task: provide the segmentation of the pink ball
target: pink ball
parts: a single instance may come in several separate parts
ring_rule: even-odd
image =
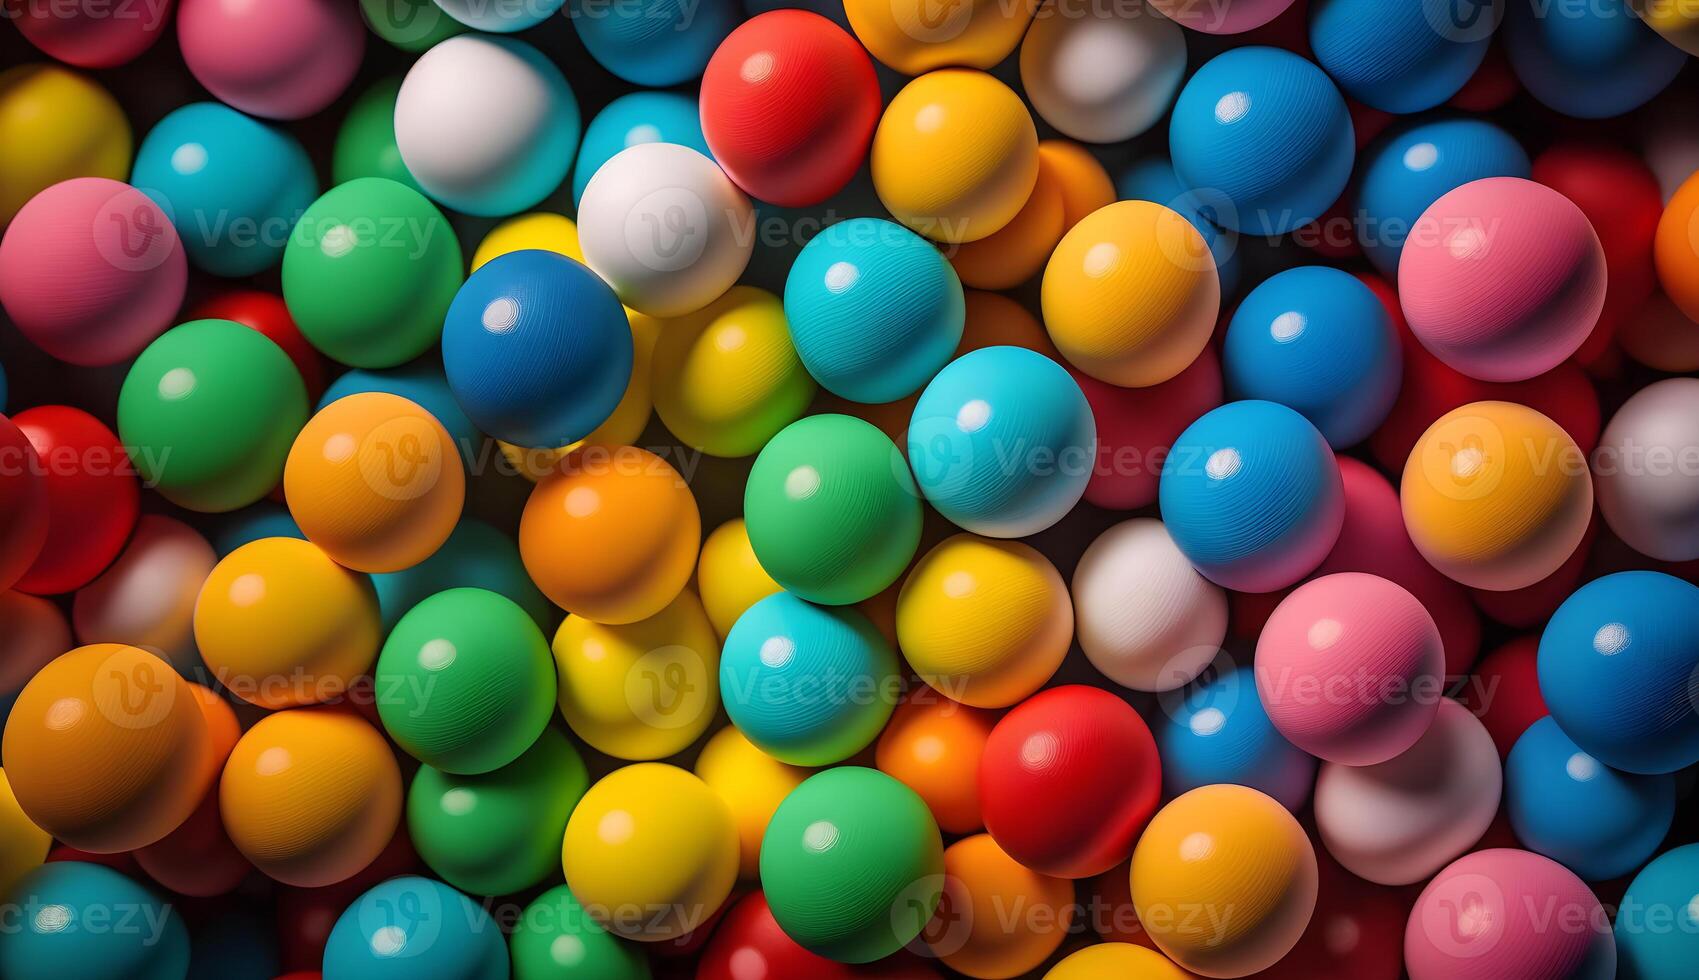
[[[185,254],[172,223],[152,199],[127,184],[104,178],[85,177],[64,181],[44,189],[22,207],[0,241],[0,303],[23,335],[52,357],[81,366],[107,365],[131,358],[170,325],[182,301],[188,277]]]
[[[192,74],[218,99],[243,112],[275,119],[299,119],[323,110],[347,89],[359,68],[367,38],[357,3],[348,0],[182,0],[178,18],[178,34],[183,57]]]
[[[1261,632],[1255,654],[1255,678],[1271,723],[1295,746],[1323,760],[1358,766],[1383,762],[1409,749],[1431,725],[1443,693],[1444,647],[1433,618],[1408,590],[1379,576],[1350,572],[1325,575],[1299,586],[1276,608]]]
[[[1401,253],[1397,289],[1410,329],[1426,349],[1455,370],[1479,380],[1501,382],[1526,380],[1557,367],[1588,339],[1603,309],[1607,279],[1604,253],[1597,235],[1582,210],[1557,191],[1532,181],[1508,176],[1472,181],[1441,196],[1416,221]]]
[[[6,0],[6,12],[15,16],[20,32],[41,51],[60,61],[79,67],[95,69],[118,67],[132,61],[155,44],[163,33],[171,13],[173,0],[125,3],[118,0],[102,5],[84,5],[44,0],[18,0],[15,12],[11,0]]]
[[[1467,854],[1443,869],[1421,892],[1407,922],[1404,939],[1405,965],[1412,980],[1608,980],[1615,975],[1617,956],[1612,929],[1599,900],[1581,879],[1555,861],[1521,849],[1498,848]]]
[[[1292,5],[1293,0],[1221,0],[1207,3],[1196,0],[1152,0],[1152,6],[1184,27],[1206,34],[1226,35],[1242,33],[1262,26],[1272,21]]]

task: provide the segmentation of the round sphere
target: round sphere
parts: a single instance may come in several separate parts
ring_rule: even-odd
[[[749,539],[746,523],[742,518],[735,518],[715,529],[702,544],[696,575],[696,580],[701,600],[717,634],[724,637],[744,611],[761,599],[780,591],[781,587],[761,567]]]
[[[503,220],[488,232],[475,250],[471,262],[471,270],[475,272],[496,258],[515,252],[532,249],[555,253],[582,263],[583,259],[576,223],[562,215],[546,211],[535,211]]]
[[[1042,120],[1069,137],[1093,143],[1117,143],[1146,132],[1167,112],[1180,86],[1186,64],[1186,44],[1181,26],[1139,3],[1131,11],[1108,5],[1090,5],[1082,11],[1065,11],[1057,5],[1039,15],[1021,43],[1020,72],[1023,89]]]
[[[422,192],[418,183],[407,169],[396,142],[395,109],[402,81],[400,76],[391,76],[376,82],[355,100],[337,133],[332,160],[332,183],[339,184],[363,177],[376,177],[388,179]],[[414,0],[364,0],[368,3],[397,4]],[[431,0],[419,0],[429,6]]]
[[[457,21],[477,31],[500,33],[510,33],[524,30],[542,23],[555,15],[565,4],[565,0],[536,0],[522,4],[492,5],[474,0],[436,0],[436,5]]]
[[[1540,413],[1517,403],[1490,401],[1465,405],[1438,418],[1419,439],[1405,466],[1400,493],[1405,524],[1412,541],[1428,562],[1452,579],[1472,587],[1502,592],[1525,587],[1545,579],[1568,559],[1585,535],[1592,511],[1593,491],[1585,457],[1568,432]]]
[[[1373,108],[1392,113],[1415,113],[1438,106],[1451,98],[1470,80],[1484,59],[1499,19],[1489,3],[1472,0],[1456,5],[1437,0],[1388,7],[1369,0],[1323,0],[1310,8],[1308,39],[1315,58],[1347,95]]]
[[[501,931],[484,907],[448,885],[423,877],[405,876],[388,880],[365,892],[340,915],[328,937],[323,960],[322,980],[411,980],[418,977],[492,980],[509,975],[508,953]]]
[[[0,621],[7,624],[6,632],[0,639],[0,727],[2,727],[22,689],[45,665],[74,646],[70,625],[56,603],[48,599],[16,591],[0,592]],[[4,894],[4,882],[0,882],[0,894]]]
[[[17,881],[43,864],[48,855],[53,842],[49,834],[35,825],[20,807],[3,769],[0,769],[0,895],[10,895]]]
[[[117,100],[95,81],[55,65],[36,63],[18,65],[0,72],[0,145],[6,145],[6,166],[0,169],[0,226],[6,225],[30,199],[53,184],[79,177],[98,177],[122,182],[128,175],[132,157],[132,130]],[[66,12],[42,5],[26,6],[48,12],[54,24],[63,22],[57,15]]]
[[[1074,614],[1066,584],[1047,557],[1025,543],[958,534],[936,545],[909,571],[897,598],[896,633],[906,661],[925,683],[952,700],[983,708],[1009,707],[1025,698],[1048,682],[1067,654],[1074,632]]]
[[[424,51],[445,39],[464,32],[467,27],[448,15],[434,0],[360,0],[361,13],[374,34],[400,50],[415,53]]]
[[[431,358],[424,357],[399,367],[377,370],[353,369],[342,374],[329,385],[317,402],[319,411],[334,402],[351,395],[373,392],[387,393],[410,401],[429,412],[447,430],[463,457],[470,463],[482,445],[482,436],[457,403],[442,368]]]
[[[370,865],[389,843],[399,823],[402,806],[402,781],[395,757],[382,735],[352,711],[320,708],[287,710],[266,716],[241,736],[225,765],[219,788],[220,806],[227,832],[238,849],[264,874],[287,885],[311,889],[343,881]]]
[[[69,980],[102,980],[118,976],[138,980],[177,980],[187,975],[190,962],[189,936],[177,911],[131,877],[100,864],[77,861],[55,861],[26,874],[9,893],[18,901],[15,924],[0,934],[0,970],[17,977],[48,976]]]
[[[1182,184],[1208,195],[1216,223],[1231,230],[1260,235],[1282,235],[1316,218],[1328,209],[1345,189],[1355,156],[1354,129],[1343,98],[1323,71],[1295,53],[1271,47],[1234,48],[1208,61],[1187,81],[1176,102],[1170,124],[1169,138],[1174,169]]]
[[[1068,362],[1094,378],[1123,387],[1147,387],[1173,379],[1195,361],[1212,337],[1222,292],[1214,260],[1202,235],[1183,216],[1165,206],[1145,201],[1121,201],[1087,215],[1062,238],[1044,271],[1042,295],[1044,322],[1049,335]]]
[[[33,449],[32,472],[46,498],[46,534],[34,560],[13,587],[32,594],[49,595],[71,592],[90,582],[118,556],[138,519],[140,491],[135,473],[118,438],[97,419],[78,409],[57,405],[31,407],[10,420]],[[33,508],[21,512],[27,518]]]
[[[1239,34],[1264,26],[1275,19],[1292,5],[1292,0],[1228,0],[1216,5],[1200,5],[1180,0],[1153,0],[1152,5],[1160,12],[1189,29],[1207,34]]]
[[[383,633],[387,635],[405,613],[435,594],[454,588],[476,588],[499,594],[519,605],[539,628],[547,631],[554,623],[555,611],[527,575],[514,539],[484,522],[463,518],[437,552],[423,562],[404,571],[372,576],[382,618]]]
[[[681,0],[658,0],[632,5],[598,6],[594,0],[573,0],[568,16],[591,57],[604,68],[625,81],[647,88],[669,87],[701,76],[713,53],[741,19],[740,5],[733,0],[709,0],[700,4]]]
[[[1691,330],[1691,321],[1699,321],[1699,286],[1692,281],[1699,272],[1699,242],[1695,241],[1695,228],[1699,226],[1699,179],[1691,176],[1676,189],[1666,205],[1655,232],[1654,249],[1655,268],[1663,291],[1689,322],[1687,330]]]
[[[746,880],[758,880],[761,844],[772,815],[792,790],[812,774],[812,770],[787,764],[768,755],[756,746],[734,726],[727,725],[708,739],[697,759],[694,771],[721,799],[731,812],[739,836],[740,876]]]
[[[199,592],[218,561],[212,547],[196,530],[170,517],[150,513],[141,517],[124,551],[102,575],[76,593],[72,606],[72,620],[79,640],[84,643],[125,642],[152,650],[181,669],[197,660],[193,634],[193,615]]]
[[[916,938],[931,919],[940,899],[944,872],[943,848],[938,828],[921,797],[878,770],[842,766],[810,777],[793,791],[775,813],[764,840],[761,857],[761,880],[774,917],[786,934],[810,951],[841,963],[867,963],[887,957]]]
[[[1026,203],[1010,222],[990,236],[956,246],[948,257],[950,264],[966,285],[982,290],[1011,289],[1020,286],[1041,272],[1067,227],[1063,182],[1065,178],[1051,156],[1040,152],[1037,178]],[[995,344],[975,343],[971,349]]]
[[[657,142],[634,145],[611,157],[587,183],[578,207],[580,241],[588,266],[609,283],[627,306],[655,317],[673,317],[699,310],[727,291],[742,275],[755,245],[753,207],[744,195],[711,158],[688,146]]]
[[[211,319],[232,321],[260,333],[283,350],[302,377],[309,401],[321,395],[325,388],[325,369],[322,357],[307,341],[294,322],[282,297],[272,292],[239,289],[221,293],[193,307],[187,320]]]
[[[854,968],[822,957],[802,947],[779,926],[763,893],[755,890],[734,903],[715,929],[697,967],[696,980],[740,980],[747,977],[810,977],[816,980],[850,980],[862,974]]]
[[[854,402],[885,403],[911,395],[932,379],[951,358],[962,337],[965,314],[964,293],[956,271],[935,246],[906,229],[880,218],[856,218],[829,226],[809,241],[791,267],[785,285],[784,311],[794,345],[809,373],[828,391]]]
[[[483,34],[469,34],[444,40],[421,56],[407,72],[395,104],[395,141],[407,170],[428,195],[455,211],[482,216],[503,216],[526,210],[546,198],[567,177],[578,142],[581,121],[574,93],[556,65],[534,47],[514,39]]]
[[[969,242],[988,237],[1010,223],[1028,200],[1038,176],[1037,133],[1021,98],[991,75],[970,69],[946,68],[913,79],[889,102],[874,135],[871,154],[873,184],[883,205],[898,221],[928,238],[949,243]]]
[[[160,841],[133,852],[136,864],[152,879],[171,892],[194,898],[215,898],[230,894],[249,878],[254,868],[229,839],[224,827],[216,791],[209,790],[188,819]],[[233,710],[209,690],[197,687],[204,703],[216,703],[215,709],[224,713],[228,739],[218,748],[219,763],[238,738],[239,728]]]
[[[1090,405],[1096,425],[1097,457],[1083,499],[1099,507],[1114,510],[1131,510],[1149,506],[1157,500],[1161,466],[1178,436],[1190,423],[1222,403],[1223,385],[1219,360],[1212,348],[1206,347],[1190,365],[1169,381],[1143,388],[1124,388],[1076,372],[1075,378]]]
[[[944,853],[945,879],[938,917],[922,935],[931,950],[947,966],[971,977],[996,978],[1024,975],[1044,962],[1060,947],[1069,930],[1074,912],[1074,885],[1069,880],[1047,876],[1024,867],[1006,854],[989,835],[980,834],[953,843]],[[1011,926],[1006,910],[1024,909]]]
[[[78,366],[100,366],[128,360],[165,329],[182,303],[187,277],[184,249],[168,217],[152,199],[129,185],[103,178],[80,177],[49,186],[21,208],[0,239],[0,305],[22,335],[53,358]],[[63,288],[68,276],[74,279],[77,289]]]
[[[1192,189],[1182,185],[1169,158],[1165,156],[1151,156],[1137,160],[1119,172],[1114,182],[1112,197],[1160,204],[1180,214],[1202,235],[1211,252],[1223,294],[1235,292],[1239,275],[1238,236],[1228,233],[1215,222],[1224,202],[1206,188]]]
[[[846,0],[841,9],[857,38],[878,61],[902,75],[917,76],[936,69],[959,65],[988,70],[1003,62],[1018,46],[1040,4],[1031,0],[1020,3],[1001,3],[979,0],[946,8],[930,8],[916,1],[893,3],[885,0]]]
[[[625,938],[650,942],[677,940],[707,922],[725,902],[737,877],[739,837],[729,809],[705,783],[685,770],[657,763],[644,763],[617,769],[594,784],[575,808],[566,828],[562,853],[566,881],[589,914],[608,931]]]
[[[511,930],[509,945],[513,975],[518,980],[540,980],[576,974],[599,980],[650,980],[651,975],[647,957],[640,949],[610,934],[595,921],[573,895],[569,886],[559,885],[541,894],[523,910]]]
[[[50,504],[42,465],[27,435],[6,416],[0,414],[0,457],[8,464],[0,468],[0,590],[11,588],[35,563],[46,540],[51,520]]]
[[[1289,742],[1271,720],[1250,672],[1230,666],[1219,673],[1212,672],[1184,691],[1161,699],[1164,712],[1156,720],[1154,733],[1163,763],[1163,786],[1165,795],[1173,798],[1203,786],[1222,783],[1248,786],[1270,796],[1295,814],[1309,799],[1318,767],[1315,759]]]
[[[591,120],[584,130],[571,181],[573,203],[578,205],[591,178],[609,159],[626,148],[644,143],[659,142],[687,146],[705,155],[710,153],[703,131],[697,100],[676,92],[643,90],[625,94],[608,103]]]
[[[1665,40],[1635,14],[1630,3],[1619,1],[1595,4],[1559,17],[1547,16],[1547,11],[1530,0],[1508,3],[1501,35],[1510,65],[1524,88],[1540,103],[1565,115],[1585,119],[1616,117],[1647,103],[1673,81],[1687,61],[1686,52]]]
[[[5,16],[16,23],[21,33],[39,49],[58,61],[83,68],[95,69],[114,68],[129,63],[152,47],[164,33],[174,0],[166,0],[157,6],[135,10],[128,16],[117,15],[120,8],[84,7],[63,7],[23,2],[8,4]]]
[[[1384,885],[1401,886],[1422,881],[1477,843],[1488,829],[1498,809],[1502,785],[1501,765],[1490,735],[1476,717],[1454,700],[1441,699],[1432,724],[1408,750],[1386,761],[1361,767],[1331,762],[1322,764],[1315,789],[1314,812],[1320,839],[1333,858],[1358,877]]]
[[[1678,980],[1689,971],[1694,953],[1699,950],[1699,910],[1692,906],[1694,876],[1699,873],[1699,845],[1689,844],[1669,850],[1651,861],[1633,878],[1619,904],[1614,938],[1619,958],[1620,975],[1641,980]],[[1654,923],[1669,923],[1675,928],[1650,928]]]
[[[1044,874],[1075,879],[1101,874],[1126,858],[1159,803],[1161,766],[1155,742],[1143,719],[1119,697],[1098,688],[1070,685],[1049,689],[1023,701],[995,724],[980,762],[980,800],[987,829],[1003,850],[1023,865]]]
[[[1692,476],[1678,462],[1699,454],[1699,380],[1675,377],[1643,388],[1619,409],[1606,428],[1594,456],[1593,471],[1600,508],[1613,533],[1639,552],[1663,561],[1688,561],[1699,557],[1699,499],[1695,501]]]
[[[334,0],[277,0],[261,4],[234,3],[227,0],[181,0],[177,18],[177,34],[184,61],[195,78],[219,100],[252,115],[278,119],[301,119],[323,110],[346,90],[359,69],[365,49],[366,31],[355,5]]]
[[[1108,942],[1085,947],[1062,959],[1044,975],[1044,980],[1096,980],[1108,976],[1128,978],[1132,980],[1190,980],[1194,975],[1176,965],[1161,953],[1149,947],[1118,942]]]
[[[901,782],[920,795],[945,833],[968,834],[984,828],[978,793],[980,761],[997,715],[991,711],[972,707],[919,690],[899,705],[878,741],[875,756],[877,768]]]
[[[1170,802],[1151,820],[1133,855],[1130,877],[1132,897],[1140,919],[1157,947],[1186,969],[1209,976],[1243,976],[1268,968],[1293,948],[1308,925],[1316,903],[1318,872],[1314,849],[1295,817],[1275,800],[1248,787],[1225,784],[1194,789]]]

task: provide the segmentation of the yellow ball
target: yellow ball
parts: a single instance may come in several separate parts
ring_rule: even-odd
[[[1006,59],[1020,42],[1041,0],[969,0],[941,5],[933,0],[844,0],[844,11],[856,36],[875,58],[901,74],[914,75],[951,65],[989,69]]]
[[[718,707],[719,642],[698,597],[687,587],[662,610],[646,619],[623,625],[597,624],[576,615],[568,616],[557,632],[552,646],[556,668],[559,708],[572,731],[596,750],[621,759],[640,761],[663,758],[684,750],[706,730]]]
[[[0,72],[0,228],[4,228],[27,201],[48,186],[77,177],[100,177],[127,181],[132,160],[132,131],[122,109],[106,90],[91,79],[53,64],[26,64]]]
[[[721,799],[730,810],[739,835],[740,875],[753,881],[759,877],[760,850],[766,827],[779,806],[792,790],[816,771],[780,762],[760,751],[734,726],[728,725],[714,735],[701,750],[694,771]]]
[[[987,834],[978,834],[953,843],[944,853],[945,878],[941,903],[935,916],[921,935],[936,955],[953,970],[981,980],[1002,980],[1023,975],[1036,968],[1058,949],[1068,933],[1074,909],[1074,882],[1037,873],[1016,862]]]
[[[1067,231],[1051,255],[1043,277],[1041,303],[1046,328],[1064,358],[1089,376],[1123,387],[1148,387],[1171,379],[1192,363],[1211,339],[1222,297],[1214,259],[1202,235],[1183,217],[1165,206],[1145,201],[1120,201],[1091,213]]]
[[[1537,411],[1520,404],[1496,401],[1467,404],[1437,419],[1418,440],[1404,467],[1400,496],[1405,525],[1413,542],[1429,563],[1448,576],[1468,586],[1499,591],[1518,589],[1540,581],[1556,571],[1581,543],[1592,513],[1593,489],[1586,456],[1563,428]]]
[[[522,250],[543,250],[563,255],[582,263],[584,259],[579,243],[578,231],[574,222],[562,215],[546,212],[534,212],[509,218],[494,227],[483,239],[474,253],[471,265],[472,272],[499,256]]]
[[[24,813],[17,801],[4,770],[0,768],[0,896],[7,894],[18,879],[44,862],[52,844],[50,835],[36,826]]]
[[[1124,943],[1103,943],[1080,950],[1065,958],[1044,975],[1044,980],[1168,980],[1193,980],[1194,975],[1182,969],[1156,951],[1140,946]]]
[[[1313,913],[1319,881],[1314,849],[1295,817],[1281,804],[1259,791],[1231,783],[1199,787],[1172,800],[1152,819],[1139,840],[1131,862],[1130,889],[1139,920],[1158,947],[1183,968],[1211,977],[1241,977],[1268,968],[1285,956],[1300,939]]]
[[[896,629],[900,649],[922,680],[948,698],[976,707],[993,708],[1010,706],[1036,691],[1055,673],[1071,645],[1074,619],[1070,597],[1061,576],[1047,558],[1028,545],[962,533],[946,539],[931,550],[912,568],[897,598]]]
[[[1038,175],[1037,131],[1022,99],[993,76],[976,70],[952,68],[928,73],[909,82],[889,103],[875,132],[871,152],[872,177],[877,195],[896,219],[921,234],[942,242],[963,243],[988,237],[1008,225],[1028,202]]]
[[[701,599],[718,636],[725,637],[742,613],[759,600],[783,590],[761,566],[749,541],[746,524],[742,518],[735,518],[721,525],[707,537],[701,548],[697,571],[697,581]]]
[[[1679,3],[1668,0],[1632,0],[1631,6],[1638,16],[1673,45],[1692,55],[1699,55],[1699,12],[1691,3]]]
[[[619,769],[602,778],[581,798],[566,827],[562,852],[563,870],[568,885],[588,914],[610,932],[629,939],[653,942],[675,939],[703,925],[725,901],[736,881],[739,865],[739,836],[730,809],[699,777],[673,766],[648,762]]]

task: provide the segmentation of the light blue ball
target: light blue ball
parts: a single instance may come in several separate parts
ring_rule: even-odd
[[[1390,113],[1412,113],[1438,106],[1454,96],[1473,75],[1486,54],[1497,21],[1492,0],[1320,0],[1310,8],[1309,41],[1316,60],[1348,95],[1367,105]]]
[[[1503,29],[1506,53],[1517,78],[1538,101],[1558,112],[1578,118],[1607,118],[1624,114],[1648,102],[1671,83],[1687,61],[1687,54],[1655,33],[1621,0],[1603,0],[1554,8],[1533,0],[1511,0]]]
[[[1230,399],[1263,399],[1291,407],[1309,420],[1335,449],[1356,445],[1378,427],[1393,407],[1401,384],[1402,353],[1395,327],[1378,297],[1357,277],[1331,267],[1305,266],[1277,273],[1249,292],[1230,321],[1223,349],[1223,372]]]
[[[443,371],[432,358],[426,357],[394,368],[375,370],[357,368],[347,371],[328,386],[318,404],[319,410],[334,401],[353,394],[369,392],[383,392],[408,399],[427,411],[443,425],[469,465],[475,459],[481,440],[478,430],[457,403],[449,387]]]
[[[715,50],[742,18],[738,0],[573,0],[570,17],[589,54],[605,69],[624,80],[646,87],[668,87],[700,77]]]
[[[1165,796],[1174,797],[1201,786],[1226,783],[1248,786],[1269,795],[1291,811],[1297,812],[1309,798],[1316,776],[1318,760],[1293,746],[1273,725],[1262,705],[1252,673],[1230,665],[1219,674],[1212,670],[1188,687],[1158,696],[1164,711],[1155,718],[1154,731],[1160,753]]]
[[[1216,209],[1215,222],[1231,230],[1268,235],[1283,234],[1318,217],[1332,205],[1348,183],[1355,156],[1354,130],[1343,98],[1325,73],[1310,61],[1287,51],[1266,46],[1231,49],[1207,62],[1188,80],[1175,105],[1170,122],[1170,149],[1176,176]]]
[[[1501,176],[1530,178],[1531,166],[1528,155],[1512,136],[1496,125],[1480,119],[1460,117],[1418,123],[1394,130],[1365,149],[1356,193],[1357,233],[1364,253],[1382,275],[1395,280],[1403,245],[1421,214],[1442,195],[1473,180]]]
[[[1614,930],[1618,957],[1618,980],[1691,980],[1699,954],[1699,886],[1699,842],[1671,849],[1648,863],[1630,883],[1618,907]]]
[[[688,146],[711,158],[701,126],[698,104],[695,100],[674,92],[638,91],[621,96],[604,107],[586,127],[577,156],[572,179],[572,197],[576,207],[590,179],[599,168],[620,151],[635,145],[658,142]]]
[[[524,249],[495,258],[471,274],[459,290],[446,316],[441,344],[447,380],[457,402],[479,430],[521,447],[549,449],[567,445],[586,436],[609,417],[623,395],[632,374],[634,350],[630,328],[620,301],[606,282],[577,261],[551,252]]]
[[[1644,774],[1669,773],[1699,762],[1699,597],[1699,587],[1664,573],[1632,570],[1605,576],[1578,588],[1551,617],[1541,637],[1537,663],[1540,691],[1553,718],[1582,750],[1615,769]]]
[[[546,632],[553,624],[553,609],[527,573],[514,540],[487,524],[467,517],[456,526],[442,546],[426,560],[404,571],[371,575],[386,634],[406,612],[428,597],[453,588],[476,588],[500,594],[518,605]]]
[[[1148,201],[1164,205],[1187,219],[1203,237],[1215,260],[1223,296],[1231,295],[1237,287],[1240,264],[1237,247],[1237,236],[1226,233],[1213,220],[1215,210],[1207,196],[1185,188],[1175,174],[1170,160],[1164,156],[1150,156],[1134,162],[1121,171],[1116,178],[1116,191],[1118,199]]]
[[[971,351],[947,365],[923,391],[913,412],[907,438],[909,460],[922,494],[942,515],[964,529],[989,537],[1016,538],[1036,533],[1058,522],[1078,503],[1091,476],[1096,449],[1095,421],[1090,407],[1075,379],[1052,359],[1025,348],[1002,346]]]
[[[781,761],[800,766],[823,766],[840,762],[870,744],[887,723],[899,694],[898,662],[894,652],[868,618],[854,607],[814,605],[784,591],[757,601],[740,616],[726,637],[721,657],[719,681],[721,696],[731,722],[758,748]]]
[[[508,952],[501,931],[482,906],[444,883],[423,877],[407,876],[389,880],[367,891],[341,914],[332,930],[325,948],[322,971],[324,980],[506,980],[509,976]]]
[[[183,980],[189,970],[190,940],[178,912],[128,876],[99,864],[76,862],[53,862],[41,866],[24,875],[0,901],[11,911],[0,933],[0,975],[6,978],[64,980]]]
[[[309,158],[299,142],[283,130],[266,125],[220,103],[200,102],[178,108],[156,124],[138,147],[130,182],[153,198],[173,221],[188,257],[198,268],[218,276],[238,277],[256,274],[281,262],[283,249],[303,212],[318,197],[319,187]]]
[[[262,500],[244,508],[216,517],[216,530],[211,539],[216,554],[222,558],[244,545],[263,538],[284,537],[306,540],[306,537],[286,508],[270,500]]]
[[[1343,488],[1336,457],[1319,431],[1295,410],[1267,400],[1233,401],[1203,415],[1179,435],[1164,463],[1159,484],[1159,511],[1176,546],[1202,575],[1224,588],[1251,593],[1273,592],[1293,584],[1315,569],[1336,544],[1343,519]]]
[[[960,343],[965,320],[964,290],[954,269],[934,245],[891,221],[859,217],[832,225],[809,241],[791,267],[784,289],[784,306],[792,341],[805,367],[823,388],[848,400],[865,403],[885,403],[911,395],[942,369]]]

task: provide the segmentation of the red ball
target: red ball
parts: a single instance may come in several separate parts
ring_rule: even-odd
[[[703,73],[700,96],[702,130],[714,158],[736,184],[755,198],[784,207],[802,207],[825,200],[849,182],[864,161],[883,106],[876,76],[868,54],[856,40],[827,18],[804,10],[786,9],[760,14],[735,29],[719,46]]]
[[[275,294],[256,290],[237,290],[222,294],[196,306],[186,319],[225,319],[244,325],[260,333],[278,345],[290,358],[303,378],[310,400],[316,402],[325,387],[325,369],[322,357],[300,332],[281,297]]]
[[[48,502],[48,530],[40,555],[15,585],[19,590],[43,595],[71,592],[91,581],[116,558],[138,520],[140,491],[134,466],[113,432],[87,412],[65,406],[42,406],[20,413],[13,420],[35,449]]]
[[[253,868],[231,841],[224,828],[215,787],[183,824],[159,841],[133,852],[141,869],[164,888],[181,895],[204,898],[227,894],[239,886]]]
[[[1482,62],[1470,80],[1446,103],[1451,107],[1471,112],[1489,112],[1501,108],[1512,100],[1519,90],[1519,83],[1503,50],[1502,44],[1495,39]]]
[[[1072,372],[1090,406],[1096,423],[1097,456],[1084,496],[1092,505],[1112,509],[1134,509],[1150,505],[1156,501],[1161,465],[1176,438],[1196,419],[1222,403],[1223,387],[1219,359],[1213,348],[1206,347],[1188,368],[1166,382],[1143,388],[1126,388],[1106,383],[1078,372]]]
[[[856,975],[850,967],[817,955],[800,946],[781,929],[774,918],[763,892],[756,891],[734,902],[715,931],[699,963],[696,975],[697,980],[784,980],[792,977],[813,980],[852,980]]]
[[[49,525],[49,501],[38,458],[30,441],[11,419],[0,413],[0,592],[10,589],[36,561],[45,543]]]
[[[980,791],[987,831],[1009,856],[1034,871],[1075,880],[1100,874],[1128,857],[1159,802],[1162,772],[1157,749],[1148,726],[1133,708],[1109,691],[1077,684],[1043,691],[1012,709],[992,730],[981,761]]]
[[[1272,967],[1256,975],[1261,980],[1308,980],[1319,977],[1348,977],[1354,980],[1397,980],[1403,974],[1403,938],[1409,911],[1414,898],[1409,889],[1396,889],[1367,882],[1344,870],[1318,846],[1318,888],[1316,904],[1309,925],[1293,949]]]
[[[112,68],[128,63],[149,49],[162,35],[169,20],[174,0],[158,0],[148,3],[76,4],[38,0],[4,0],[4,19],[14,21],[23,35],[40,50],[59,61],[78,67],[94,69]]]
[[[1538,683],[1537,660],[1539,641],[1537,636],[1525,636],[1510,641],[1482,658],[1458,694],[1458,700],[1479,718],[1493,740],[1502,758],[1507,757],[1514,744],[1531,725],[1548,714]]]

